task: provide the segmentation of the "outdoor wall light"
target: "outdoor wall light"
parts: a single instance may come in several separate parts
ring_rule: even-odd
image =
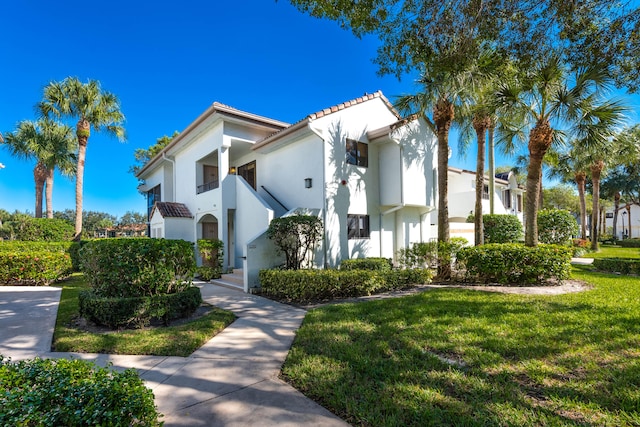
[[[229,172],[229,174],[234,175],[236,174],[236,168],[234,167],[230,167]]]
[[[305,178],[304,180],[305,184],[305,188],[312,188],[312,178]]]

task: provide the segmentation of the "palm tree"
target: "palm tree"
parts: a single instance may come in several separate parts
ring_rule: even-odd
[[[608,87],[612,81],[608,66],[594,66],[579,70],[575,73],[573,86],[569,87],[567,69],[558,57],[552,56],[529,72],[515,84],[503,84],[496,97],[500,109],[504,111],[517,109],[526,114],[531,125],[528,142],[529,160],[527,175],[526,198],[525,245],[530,246],[538,246],[537,216],[543,158],[551,146],[558,131],[557,127],[562,123],[569,125],[569,132],[583,139],[585,130],[584,126],[590,116],[590,111],[595,105],[595,100],[599,98],[600,91]]]
[[[90,80],[86,83],[80,82],[77,78],[68,77],[61,82],[52,82],[45,87],[43,99],[38,105],[39,112],[46,117],[67,118],[77,119],[76,130],[78,145],[76,181],[76,200],[75,239],[80,240],[82,232],[83,179],[86,153],[89,136],[92,127],[95,131],[102,131],[123,141],[125,140],[125,133],[123,125],[124,116],[120,108],[120,102],[114,94],[102,90],[99,82],[95,80]]]
[[[47,218],[53,218],[52,196],[54,175],[55,168],[60,170],[63,174],[69,176],[75,174],[75,157],[74,153],[76,144],[72,129],[67,126],[48,120],[40,120],[36,122],[30,121],[23,121],[18,124],[15,131],[7,134],[5,143],[13,155],[26,159],[35,159],[37,163],[34,169],[35,193],[35,216],[40,219],[43,214],[42,206],[43,190],[46,186],[46,204]]]
[[[437,138],[438,144],[438,175],[437,179],[438,191],[438,242],[448,243],[450,238],[448,199],[448,180],[449,132],[454,122],[456,108],[467,102],[469,91],[473,91],[473,74],[466,70],[453,72],[449,70],[425,70],[418,82],[422,89],[418,94],[402,96],[395,102],[398,109],[405,113],[416,113],[423,118]],[[451,272],[451,267],[449,262],[438,262],[438,274],[441,279],[449,279]],[[432,114],[430,119],[429,110]]]

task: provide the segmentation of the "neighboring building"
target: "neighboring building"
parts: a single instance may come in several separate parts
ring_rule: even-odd
[[[638,204],[624,203],[620,205],[618,212],[616,239],[636,238],[640,238],[640,207]],[[605,216],[606,233],[612,233],[614,213],[614,209],[612,207],[606,211]]]
[[[450,230],[451,236],[465,237],[472,245],[474,241],[474,224],[466,222],[469,215],[475,212],[475,180],[476,172],[449,167],[448,174],[448,195]],[[494,203],[494,213],[516,215],[522,224],[524,223],[523,208],[524,188],[518,184],[515,174],[511,172],[495,174]],[[489,186],[489,177],[485,176],[482,205],[484,215],[490,213]]]
[[[243,269],[245,291],[257,285],[257,271],[282,263],[265,234],[271,219],[297,212],[319,215],[325,227],[323,241],[314,258],[316,267],[336,267],[343,259],[377,256],[393,258],[399,248],[431,239],[431,215],[436,203],[436,140],[426,124],[416,117],[402,119],[380,91],[311,114],[293,125],[214,103],[143,168],[137,176],[145,182],[139,189],[147,193],[150,237],[182,238],[193,242],[200,238],[217,238],[223,241],[226,267]]]
[[[450,167],[448,175],[449,204],[450,222],[465,222],[468,216],[475,211],[475,191],[476,184],[475,180],[476,172]],[[521,222],[523,222],[523,206],[524,188],[518,184],[515,174],[511,172],[495,174],[494,201],[494,214],[509,214],[516,215]],[[489,177],[485,176],[482,205],[483,213],[487,215],[490,211],[489,190]]]

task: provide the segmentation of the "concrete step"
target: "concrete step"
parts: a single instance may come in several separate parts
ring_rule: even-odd
[[[234,269],[232,274],[222,274],[221,279],[215,279],[211,280],[211,283],[233,289],[244,291],[244,284],[243,269]]]

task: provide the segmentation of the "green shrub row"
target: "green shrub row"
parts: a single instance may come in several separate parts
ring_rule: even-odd
[[[0,237],[5,239],[27,241],[58,241],[71,240],[74,235],[74,226],[69,222],[63,219],[51,218],[34,218],[26,215],[22,215],[18,218],[5,222],[4,226],[0,227]]]
[[[640,239],[638,238],[629,238],[631,239],[616,240],[616,245],[627,248],[640,248]]]
[[[67,253],[70,255],[74,271],[80,271],[80,265],[79,250],[87,241],[76,242],[68,241],[30,241],[6,240],[4,241],[0,241],[0,253],[5,252],[26,252],[43,251]]]
[[[598,270],[610,272],[614,272],[624,274],[640,274],[640,259],[618,258],[596,258],[593,262],[593,267]]]
[[[363,270],[384,271],[388,271],[392,269],[392,260],[387,258],[369,257],[370,258],[351,259],[343,260],[340,265],[340,270]]]
[[[97,294],[106,297],[126,297],[149,296],[178,292],[189,287],[196,270],[195,255],[192,243],[182,240],[135,238],[92,240],[80,249],[81,268],[90,284]]]
[[[511,284],[521,285],[530,284],[546,284],[552,279],[563,280],[568,278],[570,273],[570,263],[572,252],[572,248],[562,246],[541,244],[536,247],[529,247],[519,244],[489,244],[473,247],[463,248],[458,254],[457,263],[460,270],[465,271],[466,279],[486,283]]]
[[[324,270],[260,270],[259,277],[261,285],[261,293],[266,296],[277,300],[298,303],[302,303],[361,296],[390,290],[406,288],[413,284],[430,283],[432,275],[430,270],[424,269],[389,270],[385,271],[363,270],[338,270],[326,269]]]
[[[191,315],[202,303],[200,289],[196,287],[190,287],[178,293],[138,297],[104,297],[91,290],[82,291],[79,295],[80,316],[84,317],[100,325],[104,325],[113,329],[120,328],[138,328],[146,326],[154,319],[162,320],[166,326],[171,320]]]
[[[458,252],[469,243],[467,239],[462,237],[452,237],[449,242],[440,242],[436,241],[417,243],[412,244],[410,248],[401,248],[398,252],[398,262],[402,268],[437,268],[439,258],[444,263],[450,262],[456,257]]]
[[[197,274],[201,280],[208,281],[221,278],[222,272],[222,267],[218,266],[218,267],[201,266],[197,268]]]
[[[7,285],[33,285],[37,286],[46,285],[62,279],[71,274],[72,270],[72,264],[70,255],[63,252],[52,252],[41,250],[27,252],[27,251],[12,252],[6,251],[0,251],[0,283]]]
[[[118,372],[109,369],[96,367],[93,363],[81,360],[64,360],[36,359],[13,362],[0,356],[0,425],[9,426],[160,426],[159,415],[155,406],[153,392],[147,388],[134,370]]]

